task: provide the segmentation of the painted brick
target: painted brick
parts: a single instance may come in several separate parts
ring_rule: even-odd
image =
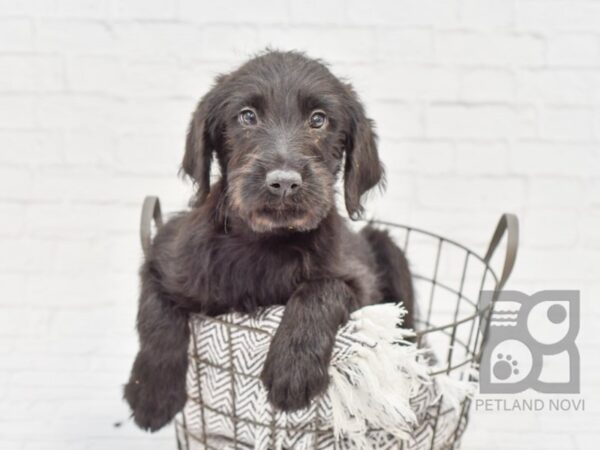
[[[470,28],[481,29],[499,28],[504,29],[511,27],[515,23],[516,10],[516,6],[515,2],[502,0],[461,0],[459,4],[459,11],[460,23]]]
[[[517,28],[529,31],[540,31],[549,32],[558,30],[563,31],[582,31],[597,32],[598,23],[600,23],[600,3],[583,1],[577,3],[576,7],[572,7],[572,2],[567,0],[549,1],[538,0],[534,1],[524,1],[522,0],[518,2],[517,17]]]
[[[346,4],[348,18],[353,23],[380,25],[407,26],[451,26],[456,24],[458,17],[457,4],[456,0],[449,0],[441,3],[434,0],[413,0],[383,1],[378,3],[375,8],[373,4],[359,0],[349,0]]]
[[[595,146],[588,144],[572,144],[548,141],[522,141],[514,144],[510,150],[511,165],[514,171],[521,174],[536,175],[572,176],[577,177],[596,173],[598,166],[599,156],[595,151]]]
[[[522,67],[541,66],[544,62],[544,43],[542,39],[536,36],[507,34],[449,31],[436,34],[436,57],[440,62],[470,65],[517,66]]]
[[[459,96],[459,73],[458,69],[415,65],[407,65],[385,64],[380,66],[380,70],[375,71],[370,75],[361,92],[367,93],[373,98],[380,100],[425,101],[457,101]],[[363,86],[357,86],[358,90]]]
[[[165,20],[171,20],[177,18],[177,2],[166,0],[129,0],[125,2],[118,1],[113,3],[113,12],[116,17],[127,19]]]
[[[37,51],[52,52],[79,53],[105,53],[116,50],[114,38],[110,28],[105,24],[93,21],[84,21],[56,19],[46,19],[39,22],[36,26],[36,38],[35,43]],[[85,36],[84,40],[79,36]]]
[[[433,35],[430,30],[420,29],[388,29],[386,28],[379,31],[377,37],[377,41],[379,58],[387,61],[404,62],[424,62],[433,60]]]
[[[257,50],[262,50],[268,47],[284,50],[300,49],[315,57],[319,57],[331,62],[358,62],[373,61],[376,55],[375,47],[376,34],[374,30],[364,27],[323,28],[316,34],[313,27],[294,27],[290,28],[280,27],[263,27],[258,29],[259,35],[258,39]]]
[[[541,104],[566,105],[592,105],[600,99],[600,79],[597,72],[557,68],[549,69],[548,68],[519,71],[517,75],[517,98],[522,102]]]
[[[33,35],[34,35],[32,21],[26,18],[15,18],[10,16],[10,13],[6,18],[3,14],[0,18],[0,51],[13,52],[17,52],[28,51],[32,49],[34,45]]]
[[[288,22],[289,18],[288,6],[287,2],[276,0],[268,0],[257,3],[249,3],[242,0],[236,0],[224,3],[214,3],[210,4],[193,0],[181,0],[180,4],[181,18],[185,20],[200,23],[213,23],[236,24],[240,23],[265,24],[279,24]]]
[[[438,104],[429,107],[426,114],[426,122],[428,136],[435,138],[481,138],[485,139],[496,138],[500,139],[526,137],[535,135],[535,117],[532,109],[519,107],[513,108],[503,105],[470,105]]]
[[[342,24],[347,23],[346,4],[346,0],[333,0],[325,2],[317,0],[290,0],[289,4],[290,12],[290,20],[292,23],[311,24]]]
[[[0,56],[0,91],[9,92],[24,92],[37,91],[41,92],[54,91],[64,89],[64,73],[63,62],[60,57],[52,56],[8,55]]]
[[[495,102],[509,102],[513,100],[515,93],[516,85],[513,73],[509,70],[485,69],[475,69],[466,71],[461,78],[460,93],[460,98],[466,101],[481,102]]]
[[[600,63],[600,37],[595,34],[559,34],[555,36],[551,36],[548,40],[547,56],[549,65],[558,66],[598,66]]]
[[[540,120],[541,136],[552,140],[579,141],[592,141],[594,137],[593,119],[593,115],[590,111],[583,108],[544,108],[540,116]]]

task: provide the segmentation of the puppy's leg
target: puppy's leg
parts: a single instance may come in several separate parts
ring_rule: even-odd
[[[146,269],[142,275],[143,283],[138,312],[137,325],[140,341],[140,348],[132,368],[130,379],[124,389],[124,397],[131,407],[136,424],[144,430],[156,431],[172,420],[175,414],[183,408],[186,400],[186,375],[188,363],[187,354],[189,338],[188,315],[161,296],[157,288],[158,283]]]
[[[307,407],[313,398],[326,390],[329,382],[328,368],[338,327],[347,321],[351,310],[357,306],[356,294],[344,281],[333,279],[305,282],[296,291],[288,302],[280,325],[272,341],[261,377],[264,384],[268,391],[268,399],[275,406],[284,411],[293,411]]]
[[[389,235],[387,231],[376,229],[368,225],[361,230],[361,233],[369,243],[374,254],[377,267],[377,273],[381,291],[383,296],[383,300],[388,302],[395,301],[402,301],[407,313],[404,318],[403,327],[414,329],[416,315],[414,293],[411,274],[408,262],[403,252],[395,243]]]

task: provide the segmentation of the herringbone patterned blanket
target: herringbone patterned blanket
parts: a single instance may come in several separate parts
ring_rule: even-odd
[[[284,311],[284,307],[271,307],[251,316],[235,313],[213,318],[194,317],[191,322],[193,337],[190,351],[191,361],[188,377],[188,402],[178,422],[178,441],[187,450],[212,449],[274,450],[285,449],[303,450],[326,449],[401,449],[405,450],[454,448],[463,430],[465,420],[460,420],[461,403],[472,387],[469,383],[450,381],[446,376],[428,376],[431,367],[414,345],[405,341],[408,332],[397,326],[404,312],[400,305],[383,304],[366,307],[354,313],[348,323],[339,330],[330,367],[331,385],[326,394],[314,400],[308,409],[288,414],[277,411],[266,401],[266,393],[259,379],[271,338],[277,328]]]

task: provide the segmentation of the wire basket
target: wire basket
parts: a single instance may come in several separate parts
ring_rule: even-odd
[[[458,380],[477,380],[478,367],[487,338],[489,319],[494,303],[509,277],[515,262],[518,245],[518,220],[513,214],[503,214],[499,221],[486,252],[483,256],[455,241],[421,229],[383,221],[372,221],[375,225],[388,230],[395,241],[404,251],[410,262],[416,296],[417,312],[415,322],[417,344],[433,351],[436,364],[430,375],[445,375]],[[468,422],[471,398],[465,397],[453,412],[456,417],[451,433],[438,433],[439,420],[451,411],[439,400],[428,409],[421,428],[426,431],[419,441],[418,449],[457,449]],[[207,413],[221,415],[232,423],[231,449],[249,449],[247,442],[240,438],[248,419],[236,414],[235,403],[228,411],[220,411],[204,401],[202,386],[188,386],[189,402],[198,408],[202,422]],[[183,414],[176,419],[177,442],[179,450],[218,449],[222,447],[212,445],[206,435],[193,433]],[[146,249],[150,242],[150,225],[153,219],[158,227],[162,224],[158,199],[149,196],[145,202],[142,217],[142,244]],[[277,432],[311,433],[331,435],[331,428],[320,428],[315,424],[299,430],[277,429],[272,409],[270,419],[251,425],[257,427],[263,427],[272,440],[269,449],[277,449]],[[232,337],[236,332],[255,333],[258,340],[271,338],[262,329],[226,323],[225,344],[229,346],[229,359],[233,357],[234,346]],[[198,323],[223,325],[222,318],[201,316],[190,321],[193,344],[199,332]],[[492,257],[505,236],[506,249],[500,277],[491,266]],[[194,371],[200,370],[205,362],[197,346],[191,345],[190,363]],[[243,373],[236,373],[225,360],[218,370],[229,371],[232,386],[238,378],[248,377]],[[485,304],[481,301],[481,291],[492,291],[492,302]],[[399,441],[398,449],[412,448]],[[315,450],[320,439],[315,438]],[[192,383],[198,383],[199,376]]]

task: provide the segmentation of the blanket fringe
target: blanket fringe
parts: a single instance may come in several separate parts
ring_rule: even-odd
[[[364,342],[353,344],[350,357],[333,363],[330,367],[331,384],[329,392],[332,406],[332,417],[334,433],[337,440],[344,438],[350,441],[358,448],[367,448],[367,430],[372,429],[382,429],[402,439],[410,439],[417,424],[417,416],[411,405],[410,400],[422,386],[434,382],[429,374],[432,367],[426,363],[425,351],[417,349],[416,345],[405,339],[414,335],[413,331],[399,327],[406,312],[402,304],[380,304],[363,308],[352,315],[351,321],[353,332]],[[457,404],[472,391],[469,383],[453,380],[445,376],[436,376],[441,395],[452,404]],[[373,343],[365,347],[364,341]]]

